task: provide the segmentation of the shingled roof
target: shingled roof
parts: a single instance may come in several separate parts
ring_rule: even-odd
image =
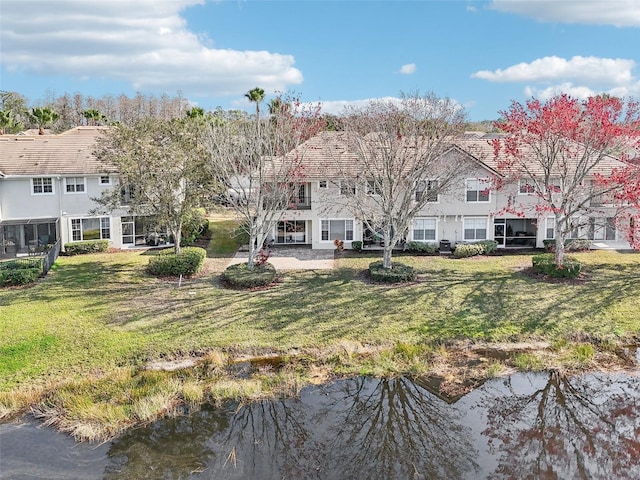
[[[39,175],[78,175],[111,173],[116,171],[115,167],[107,165],[96,158],[93,153],[97,139],[108,127],[77,127],[60,134],[36,136],[14,135],[0,135],[0,176]]]

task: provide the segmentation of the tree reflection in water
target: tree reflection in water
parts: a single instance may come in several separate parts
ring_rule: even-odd
[[[506,378],[496,394],[485,396],[483,406],[487,407],[487,429],[482,433],[488,437],[492,453],[499,455],[499,466],[490,478],[516,479],[571,479],[575,478],[622,479],[640,479],[640,431],[639,378],[631,376],[589,375],[568,378],[556,372],[527,376],[530,383],[527,393],[523,393],[523,386],[513,384],[523,379],[523,375]]]

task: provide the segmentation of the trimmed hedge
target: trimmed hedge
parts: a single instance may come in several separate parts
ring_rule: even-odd
[[[582,265],[575,257],[565,256],[563,265],[560,269],[556,267],[554,254],[540,254],[532,257],[532,266],[534,272],[548,275],[557,278],[576,278],[581,272]]]
[[[369,267],[369,271],[371,278],[375,281],[389,283],[395,283],[410,282],[416,280],[416,273],[414,268],[408,265],[396,262],[392,262],[391,268],[387,269],[383,267],[383,261],[378,261],[370,263]]]
[[[362,251],[363,243],[362,241],[352,241],[352,249],[358,252]]]
[[[404,249],[405,251],[415,253],[436,254],[439,249],[438,245],[434,243],[429,243],[414,241],[412,241],[405,244]]]
[[[13,286],[30,284],[36,282],[41,272],[41,268],[27,268],[22,267],[18,268],[0,269],[0,286]]]
[[[271,284],[275,280],[276,274],[276,269],[271,263],[267,262],[260,265],[254,265],[253,270],[248,270],[248,263],[243,263],[231,265],[223,272],[223,278],[232,286],[238,288],[251,288],[263,286]]]
[[[453,253],[454,258],[464,258],[492,253],[497,249],[497,242],[492,240],[487,240],[469,244],[457,244]]]
[[[566,239],[565,242],[565,251],[572,252],[582,252],[590,250],[592,246],[592,241],[587,239]],[[543,240],[544,247],[546,252],[555,252],[555,239],[550,239],[548,240]]]
[[[206,250],[199,247],[183,247],[177,256],[173,248],[163,249],[156,255],[150,257],[147,270],[151,275],[160,276],[176,276],[180,275],[189,276],[193,275],[199,272],[204,264],[204,260],[206,257]]]
[[[71,256],[74,255],[86,254],[103,252],[107,251],[109,244],[109,240],[90,240],[86,241],[67,243],[64,245],[65,255]]]

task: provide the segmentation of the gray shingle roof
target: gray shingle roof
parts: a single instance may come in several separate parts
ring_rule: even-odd
[[[77,127],[57,135],[28,136],[22,135],[0,135],[0,176],[29,175],[41,175],[98,174],[115,172],[115,168],[100,161],[93,155],[96,139],[105,131],[106,127]]]

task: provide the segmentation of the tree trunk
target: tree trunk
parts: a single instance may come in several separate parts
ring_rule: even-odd
[[[390,242],[385,242],[385,244],[383,252],[383,268],[386,268],[390,269],[392,265],[392,254],[393,246],[388,243]]]
[[[556,231],[555,252],[555,264],[557,268],[563,267],[565,250],[564,243],[564,234],[560,234]]]

